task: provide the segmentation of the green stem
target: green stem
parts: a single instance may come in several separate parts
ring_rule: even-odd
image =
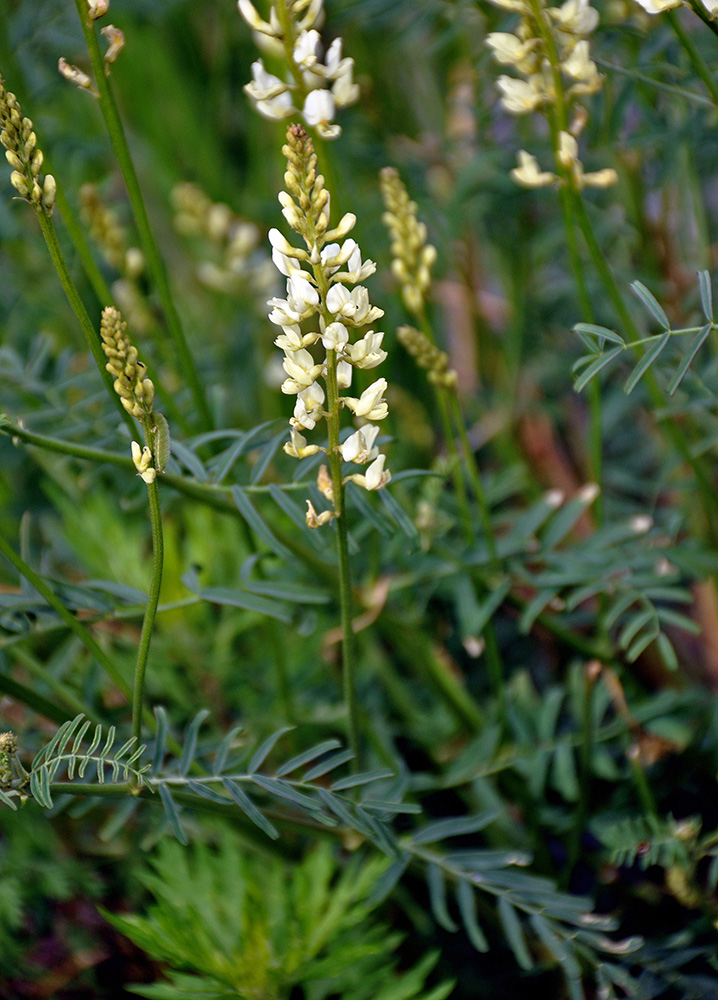
[[[133,734],[139,742],[141,738],[142,709],[145,673],[152,632],[157,610],[162,579],[164,547],[159,490],[157,482],[147,483],[152,535],[152,565],[150,585],[141,632],[134,677],[132,710]]]
[[[62,188],[59,184],[56,193],[56,207],[60,213],[65,227],[97,299],[99,304],[103,306],[111,304],[114,300],[111,292],[93,256],[85,237],[84,232]],[[44,169],[49,172],[46,160]]]
[[[354,659],[354,637],[352,625],[352,599],[345,503],[345,489],[342,479],[342,457],[339,449],[340,405],[337,381],[337,362],[335,350],[327,350],[327,391],[329,438],[329,459],[334,503],[339,571],[340,618],[343,639],[342,644],[342,667],[343,693],[347,714],[347,735],[349,747],[354,754],[354,767],[358,766],[359,755],[358,716]],[[320,289],[325,302],[327,287]]]
[[[715,20],[713,15],[708,12],[701,2],[701,0],[688,0],[688,3],[692,10],[707,26],[717,37],[718,35],[718,24]]]
[[[99,99],[99,104],[115,154],[122,172],[144,253],[154,280],[180,366],[188,384],[203,428],[210,429],[213,423],[201,381],[186,341],[180,318],[173,300],[165,266],[154,237],[113,92],[106,74],[104,60],[100,50],[94,24],[89,17],[86,0],[75,0],[78,14],[84,33]]]
[[[83,625],[75,618],[39,575],[26,563],[0,535],[0,552],[47,602],[69,628],[95,657],[107,674],[123,694],[129,698],[130,688],[126,681],[106,654]]]
[[[479,509],[479,515],[485,540],[494,570],[498,567],[499,561],[489,507],[480,473],[473,450],[470,443],[458,398],[455,393],[451,393],[450,398],[453,418],[461,444],[464,460],[475,499]]]
[[[718,107],[718,86],[713,74],[681,23],[676,11],[670,10],[665,13],[673,31],[687,55],[694,69],[706,87],[711,96],[713,103]]]
[[[434,393],[442,427],[442,431],[449,456],[450,466],[459,512],[460,521],[465,543],[470,546],[474,540],[474,531],[467,493],[463,470],[456,445],[449,409],[444,391],[437,386]]]
[[[122,406],[120,400],[113,387],[113,380],[106,368],[106,359],[101,347],[101,338],[91,321],[70,274],[60,247],[52,219],[43,210],[37,213],[44,238],[53,263],[70,305],[77,319],[107,389],[132,436],[136,434],[136,424]]]

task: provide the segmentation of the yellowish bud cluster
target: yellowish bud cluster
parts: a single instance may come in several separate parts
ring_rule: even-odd
[[[287,142],[281,150],[288,160],[284,180],[288,191],[280,193],[280,199],[285,217],[293,229],[311,242],[322,241],[329,227],[329,216],[328,212],[329,194],[326,189],[323,175],[317,173],[317,158],[312,141],[303,128],[298,125],[290,125],[287,130]]]
[[[42,152],[37,146],[37,140],[31,119],[23,117],[19,103],[14,95],[6,89],[4,81],[0,75],[0,142],[5,149],[6,158],[13,169],[10,178],[11,183],[18,193],[38,210],[51,215],[56,195],[56,184],[52,175],[47,175],[43,181],[41,173],[43,158]]]
[[[446,389],[455,390],[457,382],[457,374],[455,370],[450,368],[448,355],[431,342],[425,334],[411,326],[405,325],[397,328],[397,338],[402,345],[415,360],[418,366],[427,371],[428,380],[434,384]]]
[[[186,238],[199,238],[210,242],[212,246],[208,249],[213,259],[202,260],[197,267],[198,278],[206,286],[216,291],[232,294],[249,289],[264,299],[275,286],[275,274],[267,253],[259,249],[261,233],[255,224],[237,215],[227,204],[214,202],[196,185],[191,183],[180,183],[171,191],[171,200],[174,211],[174,227]]]
[[[127,325],[123,320],[119,311],[113,307],[107,307],[103,310],[100,329],[103,350],[108,359],[106,369],[115,378],[114,387],[126,411],[138,420],[142,420],[151,414],[154,398],[154,387],[152,381],[145,376],[146,366],[138,360],[138,351],[132,344],[126,332]]]
[[[436,260],[437,254],[435,247],[428,243],[426,225],[417,219],[417,204],[410,200],[408,193],[396,169],[387,166],[380,171],[380,185],[386,209],[383,220],[391,235],[392,269],[400,283],[403,300],[408,310],[416,315],[421,315],[431,282],[431,268]]]
[[[9,788],[15,779],[20,779],[20,783],[28,777],[20,761],[18,754],[18,739],[13,731],[0,732],[0,788]]]
[[[128,251],[128,243],[126,230],[121,224],[115,211],[104,204],[101,199],[96,184],[86,183],[79,190],[80,213],[90,232],[92,238],[99,248],[108,264],[118,271],[124,272]]]

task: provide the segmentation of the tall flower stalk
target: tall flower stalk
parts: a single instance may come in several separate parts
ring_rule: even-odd
[[[304,246],[293,246],[277,228],[269,232],[275,265],[287,280],[286,298],[271,298],[269,320],[283,330],[274,342],[284,353],[284,367],[287,377],[281,387],[285,394],[296,396],[289,441],[283,446],[286,453],[298,459],[324,452],[329,463],[320,467],[317,485],[328,506],[319,513],[308,499],[306,521],[312,529],[335,522],[338,553],[343,656],[343,684],[348,720],[348,736],[351,749],[358,754],[358,731],[353,648],[351,587],[344,487],[350,482],[371,492],[382,488],[391,478],[375,442],[388,409],[384,394],[388,384],[384,378],[377,379],[357,397],[343,394],[352,384],[354,369],[373,370],[387,357],[382,347],[383,333],[370,330],[353,340],[357,330],[368,326],[383,315],[383,311],[371,305],[367,289],[359,283],[377,270],[373,261],[363,259],[355,239],[346,238],[355,226],[356,216],[346,213],[335,228],[330,228],[330,199],[323,176],[317,172],[317,159],[312,140],[301,125],[289,125],[283,153],[287,157],[286,190],[278,195],[285,219],[293,231],[301,237]],[[341,440],[342,410],[348,409],[358,421],[357,430]],[[321,421],[326,421],[327,444],[308,443],[303,431],[314,431]],[[344,474],[343,463],[365,466],[365,471]]]
[[[107,358],[106,369],[114,379],[114,388],[125,411],[139,422],[143,430],[144,446],[133,440],[131,446],[132,459],[138,474],[147,485],[152,537],[152,565],[149,593],[142,626],[133,683],[132,716],[133,734],[139,743],[141,732],[144,682],[152,632],[157,611],[162,578],[164,546],[157,474],[162,472],[169,457],[169,431],[164,416],[153,409],[155,391],[152,381],[146,377],[146,367],[138,358],[137,349],[131,342],[121,315],[115,307],[106,307],[103,311],[101,325],[102,348]]]

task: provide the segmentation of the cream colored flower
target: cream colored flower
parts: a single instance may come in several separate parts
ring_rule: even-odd
[[[517,153],[518,166],[510,171],[510,175],[515,182],[526,188],[537,188],[549,186],[558,181],[558,176],[554,173],[540,170],[536,157],[524,150]]]

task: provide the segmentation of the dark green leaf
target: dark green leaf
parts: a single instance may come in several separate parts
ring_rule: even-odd
[[[210,713],[208,709],[201,709],[194,717],[187,730],[184,742],[182,754],[179,764],[179,773],[183,776],[187,774],[194,759],[196,748],[199,729],[204,721]]]
[[[224,737],[218,749],[213,762],[212,773],[216,775],[220,774],[224,770],[227,758],[235,739],[243,730],[243,726],[235,726]]]
[[[673,396],[679,386],[685,377],[696,355],[711,332],[712,324],[708,323],[698,332],[692,341],[687,352],[681,361],[669,385],[668,390],[670,396]]]
[[[498,912],[508,942],[520,967],[527,971],[532,970],[533,964],[525,939],[519,918],[514,907],[505,895],[500,895],[498,905]]]
[[[367,784],[371,782],[384,779],[395,776],[392,770],[385,768],[380,768],[372,771],[348,776],[338,780],[331,785],[331,791],[336,792]]]
[[[457,886],[457,901],[461,916],[463,925],[470,940],[475,948],[482,953],[488,952],[489,944],[478,922],[475,896],[473,888],[467,880],[459,879]]]
[[[623,347],[615,347],[597,358],[588,366],[574,383],[574,387],[575,391],[580,392],[588,383],[597,374],[616,357],[623,351]]]
[[[305,751],[292,758],[280,767],[276,773],[276,777],[283,777],[329,751],[340,747],[341,743],[335,739],[329,739],[308,750]]]
[[[432,862],[427,865],[427,882],[432,912],[437,922],[445,929],[451,932],[458,931],[458,926],[448,913],[446,894],[446,888],[444,875],[440,867]]]
[[[353,759],[354,755],[352,751],[347,749],[339,752],[333,755],[323,762],[319,763],[304,776],[303,781],[308,782],[313,781],[327,773],[348,762]]]
[[[222,784],[235,803],[250,820],[267,834],[272,839],[279,839],[279,834],[276,829],[255,805],[236,781],[226,778],[222,778]]]
[[[630,287],[642,302],[646,308],[658,322],[664,330],[670,330],[670,323],[662,307],[655,297],[645,285],[639,281],[635,281],[631,283]]]
[[[261,744],[252,756],[247,770],[250,775],[255,773],[262,765],[278,741],[287,733],[293,730],[294,726],[285,726],[276,731]]]
[[[599,350],[603,349],[602,341],[606,341],[618,344],[622,347],[626,347],[624,339],[614,331],[605,327],[590,323],[578,323],[571,329],[580,336],[585,333],[589,337],[594,336],[599,338]],[[588,348],[594,346],[592,340],[581,337]]]
[[[638,364],[625,383],[624,390],[627,394],[631,393],[640,379],[648,370],[657,359],[667,345],[671,337],[671,333],[668,329],[646,352]]]
[[[701,302],[705,318],[709,321],[713,321],[713,306],[712,285],[710,273],[706,270],[697,271]]]
[[[253,532],[266,544],[268,548],[281,558],[291,560],[291,553],[275,537],[270,529],[255,509],[245,491],[241,487],[234,485],[232,489],[232,496],[238,509]]]
[[[177,840],[185,846],[189,843],[183,830],[180,823],[178,810],[167,785],[160,781],[156,786],[158,790],[169,824]]]
[[[500,815],[499,811],[495,809],[489,809],[472,816],[458,817],[440,820],[430,824],[415,833],[413,839],[415,844],[422,844],[433,843],[453,837],[469,834],[481,831]]]

